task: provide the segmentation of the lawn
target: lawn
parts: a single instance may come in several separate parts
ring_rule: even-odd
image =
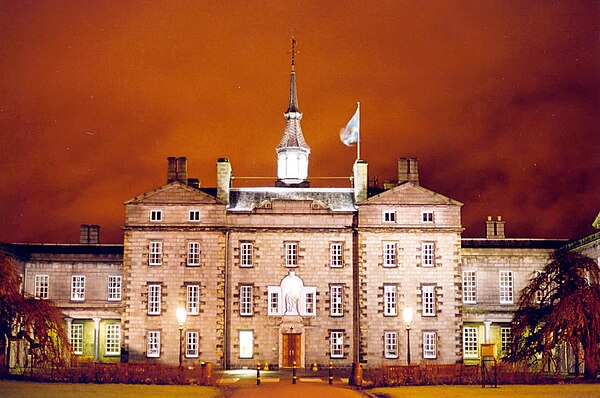
[[[142,385],[108,384],[79,384],[57,383],[43,383],[0,380],[0,398],[52,398],[56,397],[63,398],[153,398],[214,398],[219,396],[220,390],[214,387],[186,386]]]
[[[368,392],[379,397],[400,398],[472,398],[476,397],[497,398],[517,398],[524,397],[547,398],[567,398],[571,397],[584,398],[600,398],[600,384],[581,384],[563,385],[503,385],[496,388],[491,388],[487,387],[483,389],[479,386],[420,386],[381,388],[368,390]]]

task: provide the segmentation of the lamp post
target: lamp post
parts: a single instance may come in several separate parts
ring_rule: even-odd
[[[187,316],[187,312],[185,308],[179,307],[176,310],[176,318],[178,323],[179,333],[179,367],[182,367],[183,363],[183,331]]]
[[[410,334],[411,324],[413,317],[413,309],[410,307],[405,307],[403,311],[403,319],[406,327],[407,335],[407,362],[409,366],[411,364],[410,349]]]

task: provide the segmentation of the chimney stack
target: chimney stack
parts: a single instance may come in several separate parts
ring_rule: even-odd
[[[187,158],[185,157],[181,157],[177,158],[177,181],[184,183],[182,184],[187,184]]]
[[[230,164],[228,159],[224,158],[219,158],[217,161],[217,198],[228,204],[229,204],[229,196],[231,184],[232,174],[232,168]]]
[[[100,242],[100,235],[99,231],[100,227],[99,225],[90,225],[89,230],[89,239],[88,243],[91,244],[99,244]]]
[[[182,182],[183,184],[187,184],[187,157],[168,157],[167,183],[170,183],[176,181]]]
[[[80,227],[80,238],[79,243],[82,244],[88,244],[89,242],[89,234],[90,226],[85,224],[82,224]]]
[[[168,164],[167,179],[167,183],[170,183],[177,180],[177,158],[175,157],[168,157]]]
[[[419,184],[418,158],[399,158],[398,163],[398,184],[405,182],[411,182],[416,185],[420,185]]]
[[[505,221],[502,220],[502,216],[497,216],[497,220],[492,220],[492,216],[488,216],[486,223],[486,239],[505,239]]]
[[[368,163],[363,160],[356,160],[354,164],[353,171],[353,179],[354,195],[355,203],[363,202],[367,199],[368,193]]]

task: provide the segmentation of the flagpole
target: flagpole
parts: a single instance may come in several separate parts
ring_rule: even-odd
[[[358,121],[358,125],[357,144],[357,160],[360,160],[360,102],[357,102],[357,107]]]

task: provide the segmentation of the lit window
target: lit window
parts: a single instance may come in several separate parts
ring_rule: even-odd
[[[384,316],[397,316],[397,285],[384,285]]]
[[[421,287],[422,303],[422,316],[436,316],[435,295],[435,286],[431,285],[425,285]]]
[[[302,290],[302,296],[300,312],[300,316],[312,316],[316,315],[316,287],[304,287]]]
[[[252,267],[253,265],[253,243],[247,242],[245,242],[240,244],[240,266],[243,267]]]
[[[186,331],[185,350],[185,356],[188,358],[197,358],[199,354],[199,333],[194,331]]]
[[[500,271],[499,276],[499,288],[500,304],[513,304],[513,275],[512,271]]]
[[[187,285],[187,312],[191,315],[195,315],[199,314],[199,302],[200,289],[199,285]]]
[[[384,354],[385,358],[398,358],[398,332],[384,332]]]
[[[161,301],[162,297],[161,290],[161,285],[153,284],[148,285],[148,315],[159,315],[161,312]]]
[[[162,210],[151,210],[150,213],[150,221],[155,222],[161,222],[162,220]]]
[[[245,316],[249,316],[253,315],[253,285],[241,285],[240,288],[240,315]]]
[[[77,301],[81,301],[85,300],[85,276],[72,276],[71,293],[71,300]]]
[[[463,352],[465,358],[478,358],[478,332],[477,328],[473,327],[463,327]]]
[[[432,223],[434,219],[434,215],[433,211],[423,211],[421,214],[422,218],[422,222],[431,223]]]
[[[423,332],[423,358],[428,359],[435,359],[437,356],[437,336],[436,332]]]
[[[122,298],[122,276],[108,276],[108,290],[107,299],[110,301],[120,301]]]
[[[394,242],[384,242],[384,249],[383,247],[384,253],[383,252],[384,261],[383,266],[386,267],[395,267],[397,264],[397,244]]]
[[[83,329],[84,325],[79,323],[72,323],[71,325],[69,339],[70,337],[70,342],[73,353],[79,355],[83,354]]]
[[[433,267],[434,265],[434,243],[430,242],[426,242],[422,243],[422,266],[425,267]]]
[[[149,357],[155,358],[160,356],[160,331],[147,331],[147,349],[146,356]]]
[[[34,293],[36,298],[44,299],[48,299],[49,283],[49,276],[47,275],[35,275],[35,291]]]
[[[539,288],[541,289],[536,290],[535,295],[535,300],[537,304],[542,303],[542,300],[543,302],[545,292],[543,288]],[[540,271],[536,271],[534,274],[534,277],[537,278],[541,273]]]
[[[333,267],[342,267],[343,265],[342,250],[342,243],[331,243],[330,246],[330,266]]]
[[[199,266],[200,264],[200,243],[198,242],[188,242],[187,264],[189,266]]]
[[[500,329],[501,343],[501,351],[503,356],[507,355],[509,351],[510,347],[512,343],[511,328],[509,327],[501,327]]]
[[[383,221],[392,223],[396,221],[395,212],[396,211],[384,211],[383,214]]]
[[[330,290],[330,316],[343,316],[343,286],[339,285],[331,285]]]
[[[462,278],[463,303],[468,304],[476,304],[476,271],[471,270],[469,271],[463,271]]]
[[[268,315],[272,316],[276,316],[283,315],[283,304],[281,300],[281,288],[278,286],[268,286]]]
[[[120,355],[120,341],[121,337],[120,334],[120,324],[107,324],[106,327],[106,346],[105,351],[106,355]]]
[[[253,352],[254,340],[253,331],[243,330],[239,330],[239,358],[253,358]]]
[[[198,210],[190,210],[189,213],[189,221],[192,222],[199,222],[200,220],[200,211]]]
[[[330,358],[343,358],[343,332],[339,331],[330,332]]]
[[[162,242],[156,241],[152,241],[149,245],[149,265],[161,265],[162,263]]]
[[[285,244],[285,263],[287,267],[297,267],[298,265],[298,244],[294,242],[289,242]]]

